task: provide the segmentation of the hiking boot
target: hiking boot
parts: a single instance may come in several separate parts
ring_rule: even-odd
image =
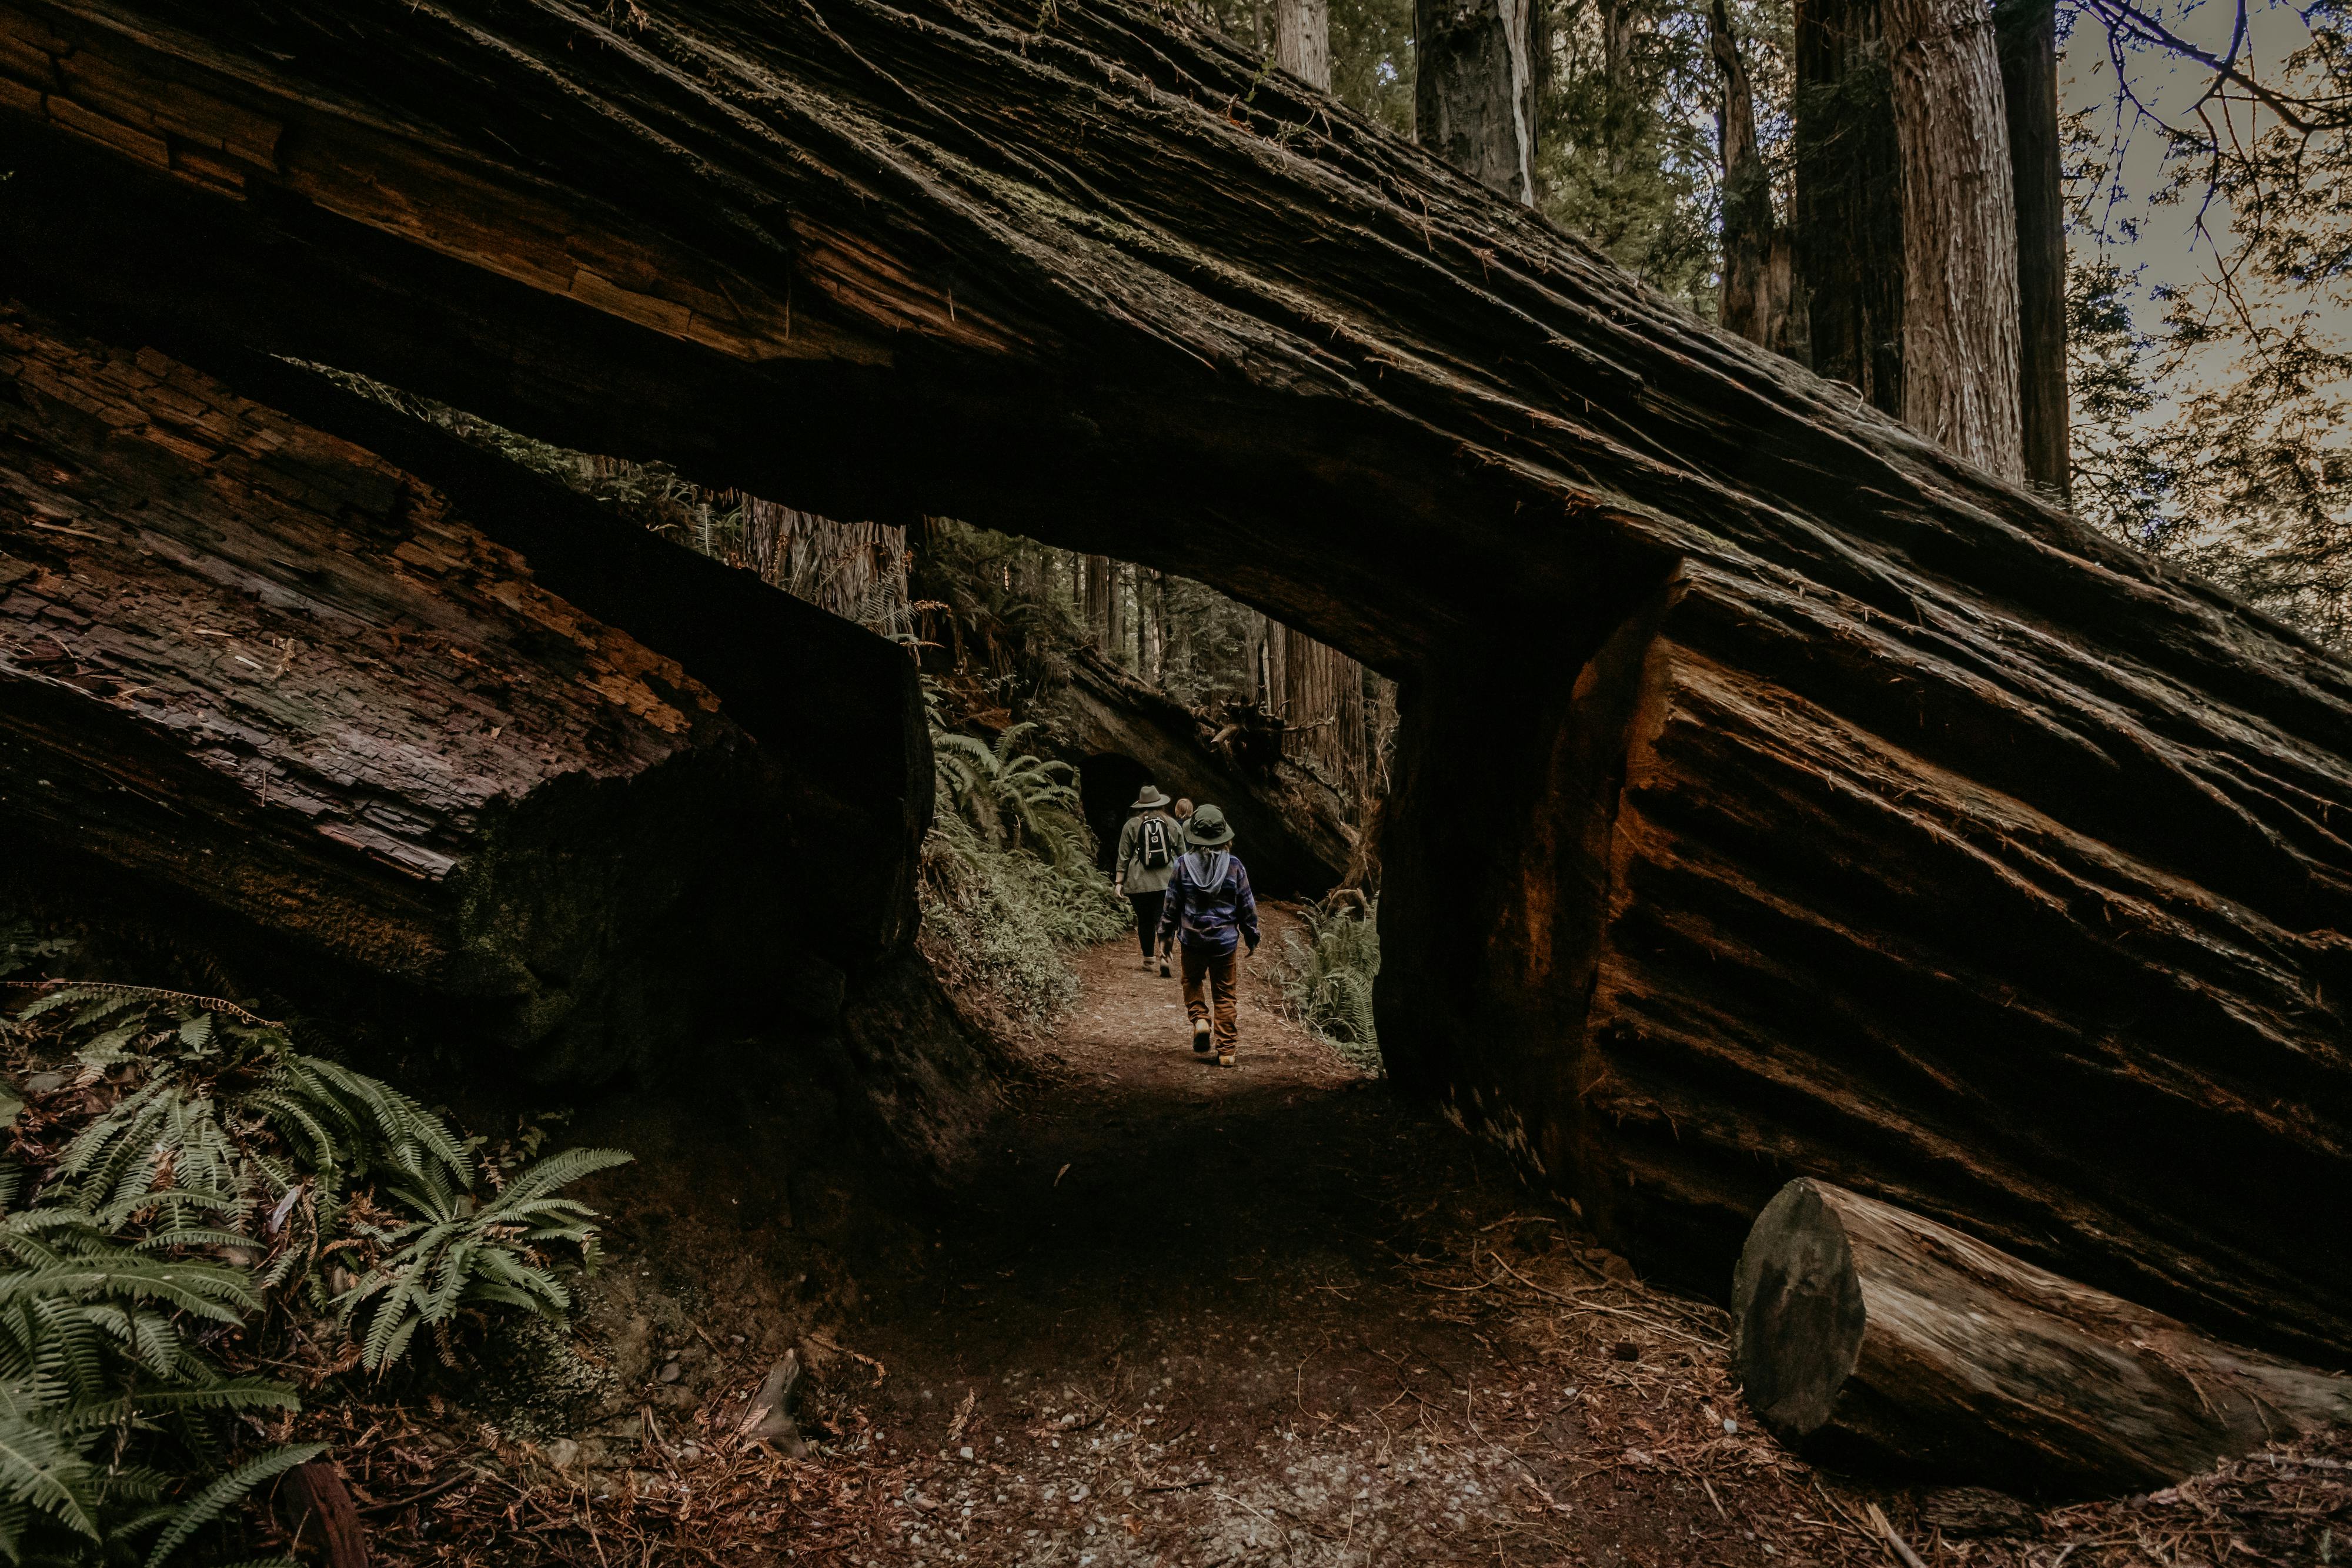
[[[1194,1020],[1192,1048],[1197,1054],[1206,1054],[1212,1048],[1212,1026],[1207,1019]]]
[[[1217,1058],[1218,1065],[1222,1068],[1232,1068],[1234,1064],[1234,1054],[1230,1051],[1220,1051]]]
[[[1159,974],[1160,977],[1171,977],[1171,972],[1170,963],[1166,956],[1162,956],[1159,962]]]

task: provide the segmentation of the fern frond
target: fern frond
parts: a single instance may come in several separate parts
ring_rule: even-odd
[[[176,1511],[146,1559],[146,1568],[156,1568],[194,1533],[214,1521],[261,1483],[320,1456],[328,1448],[324,1442],[286,1446],[249,1460],[212,1482]]]

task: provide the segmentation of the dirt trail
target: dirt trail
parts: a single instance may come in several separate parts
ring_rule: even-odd
[[[1720,1312],[1644,1286],[1475,1145],[1275,1016],[1269,969],[1287,917],[1275,915],[1265,957],[1245,974],[1241,1065],[1226,1071],[1192,1057],[1175,982],[1140,973],[1126,941],[1084,956],[1082,1003],[948,1193],[890,1192],[814,1168],[791,1180],[772,1107],[656,1109],[592,1131],[647,1156],[635,1185],[612,1193],[612,1267],[595,1281],[576,1342],[551,1343],[530,1376],[456,1375],[446,1400],[428,1376],[404,1397],[320,1405],[304,1433],[332,1441],[385,1568],[1003,1565],[1024,1568],[1375,1568],[1871,1564],[1941,1568],[2137,1568],[2162,1562],[2324,1562],[2352,1531],[2351,1436],[2300,1456],[2274,1450],[2149,1497],[2040,1513],[1970,1493],[1957,1514],[1927,1494],[1817,1474],[1756,1430],[1730,1385]],[[756,1389],[789,1349],[813,1367],[798,1411],[815,1448],[790,1456],[741,1436]]]
[[[1771,1554],[1701,1483],[1634,1445],[1678,1447],[1780,1477],[1780,1457],[1729,1421],[1712,1312],[1640,1298],[1619,1262],[1576,1248],[1557,1221],[1470,1141],[1407,1105],[1273,1011],[1273,931],[1244,980],[1240,1064],[1223,1071],[1191,1052],[1177,982],[1138,972],[1132,945],[1108,944],[1083,959],[1084,1002],[1055,1040],[1056,1082],[1008,1114],[950,1202],[922,1268],[865,1280],[870,1301],[847,1333],[890,1373],[864,1400],[872,1461],[905,1467],[879,1542],[847,1561],[1076,1565],[1761,1562]],[[1594,1413],[1615,1438],[1601,1454]]]

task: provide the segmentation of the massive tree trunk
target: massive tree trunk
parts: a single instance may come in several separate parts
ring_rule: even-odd
[[[2017,220],[2002,86],[1987,0],[1882,0],[1901,155],[1906,291],[1903,314],[1904,419],[1948,450],[2005,479],[2025,478],[2020,384]]]
[[[1538,75],[1549,42],[1539,23],[1541,0],[1415,0],[1415,120],[1417,140],[1444,160],[1495,190],[1530,205],[1536,201],[1536,142],[1539,107]]]
[[[904,664],[877,639],[618,522],[528,475],[521,494],[453,492],[156,353],[109,348],[8,306],[0,326],[0,797],[15,862],[37,853],[57,913],[122,925],[160,898],[193,928],[183,945],[236,952],[307,1007],[346,1018],[352,977],[378,977],[515,1054],[515,1068],[538,1077],[596,1080],[755,1015],[770,985],[870,966],[911,936],[913,853],[927,817],[929,758]],[[814,927],[782,888],[793,880],[824,908]],[[715,623],[703,634],[680,622],[697,599]]]
[[[1361,746],[1361,667],[1355,661],[1294,628],[1283,628],[1283,712],[1286,721],[1285,754],[1302,761],[1312,761],[1351,803],[1357,797]],[[1314,87],[1329,89],[1328,0],[1282,0],[1278,7],[1278,63]]]
[[[2176,1321],[2028,1265],[1946,1228],[1830,1185],[1800,1178],[1768,1204],[1743,1249],[1733,1293],[1738,1364],[1745,1398],[1777,1437],[1835,1464],[1898,1469],[1916,1479],[1995,1486],[2028,1496],[2070,1498],[2154,1490],[2318,1425],[2352,1421],[2352,1382],[2218,1343]]]
[[[1802,360],[1801,325],[1793,309],[1796,284],[1791,238],[1776,217],[1769,177],[1757,134],[1752,83],[1738,54],[1724,0],[1716,0],[1711,14],[1710,50],[1723,78],[1723,102],[1718,122],[1723,175],[1722,248],[1724,252],[1719,319],[1727,329],[1773,351]]]
[[[1792,225],[1796,271],[1804,289],[1811,364],[1822,376],[1853,385],[1872,406],[1898,418],[1903,413],[1902,321],[1905,279],[1900,155],[1878,0],[1797,0],[1794,30],[1795,120]]]
[[[1895,1201],[2084,1281],[2252,1340],[2352,1347],[2352,1214],[2280,1197],[2352,1182],[2352,673],[2291,632],[2139,558],[1790,364],[1685,313],[1529,213],[1213,37],[1126,0],[1066,6],[836,0],[817,16],[737,0],[647,0],[614,20],[590,0],[359,0],[325,11],[235,0],[17,6],[0,243],[19,287],[84,302],[233,375],[253,348],[361,370],[575,448],[667,458],[688,475],[848,518],[950,515],[1200,577],[1408,683],[1384,856],[1382,1037],[1398,1080],[1503,1145],[1649,1266],[1721,1288],[1748,1221],[1789,1176],[1807,1173]]]
[[[1285,754],[1317,768],[1352,807],[1360,799],[1364,736],[1361,666],[1354,660],[1304,633],[1285,629]]]
[[[2067,253],[2059,119],[2056,8],[2053,0],[1995,0],[1995,20],[2011,165],[2018,241],[2021,432],[2026,478],[2035,486],[2063,502],[2071,495],[2066,292]]]

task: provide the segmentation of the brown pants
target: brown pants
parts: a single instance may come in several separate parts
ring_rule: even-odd
[[[1213,1016],[1210,998],[1213,998],[1213,1040],[1220,1054],[1232,1051],[1237,1038],[1236,999],[1239,949],[1222,955],[1180,942],[1183,995],[1189,1020],[1195,1022]]]

